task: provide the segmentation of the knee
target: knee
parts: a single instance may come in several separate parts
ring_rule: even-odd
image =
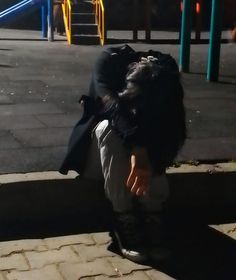
[[[103,138],[104,138],[106,133],[104,132],[106,132],[109,125],[108,120],[104,120],[98,124],[95,130],[95,134],[99,144],[101,143]]]

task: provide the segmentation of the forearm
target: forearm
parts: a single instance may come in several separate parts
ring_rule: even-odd
[[[134,147],[131,152],[130,160],[131,166],[130,172],[126,184],[128,188],[133,193],[138,196],[143,195],[145,195],[148,190],[150,183],[151,177],[152,171],[151,173],[151,168],[146,148],[142,147]]]

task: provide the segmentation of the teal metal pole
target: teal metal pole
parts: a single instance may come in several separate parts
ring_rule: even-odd
[[[53,0],[48,0],[48,41],[54,41],[54,34],[53,19]]]
[[[180,47],[179,63],[179,67],[180,71],[185,72],[189,72],[190,56],[191,35],[192,19],[192,0],[183,0],[183,6],[182,15],[181,26]]]
[[[223,0],[212,0],[211,22],[210,33],[209,49],[208,54],[207,78],[208,81],[218,81],[219,73],[220,52],[221,44],[221,26],[222,16],[223,4]]]

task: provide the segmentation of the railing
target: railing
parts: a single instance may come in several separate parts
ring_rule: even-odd
[[[2,18],[8,15],[13,13],[13,12],[17,11],[25,6],[27,6],[27,5],[32,3],[32,1],[30,0],[24,0],[20,2],[15,5],[12,6],[5,10],[1,12],[0,13],[0,18]]]
[[[63,5],[62,3],[63,15],[64,21],[66,33],[67,39],[69,44],[71,44],[71,14],[72,16],[71,9],[71,5],[70,0],[64,0]]]
[[[96,21],[98,25],[98,31],[100,38],[101,45],[104,45],[105,37],[105,19],[104,21],[105,14],[103,0],[93,0],[93,4],[95,5]]]

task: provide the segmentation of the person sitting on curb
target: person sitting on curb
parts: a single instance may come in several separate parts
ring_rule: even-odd
[[[102,52],[95,65],[91,81],[89,96],[82,96],[80,101],[83,105],[84,111],[82,118],[75,127],[70,140],[68,153],[63,163],[60,172],[65,174],[70,170],[76,170],[81,176],[88,177],[93,176],[94,169],[103,175],[105,193],[112,205],[115,215],[115,226],[113,235],[116,239],[124,257],[135,262],[143,263],[150,259],[157,261],[165,259],[168,252],[162,243],[160,214],[162,207],[168,196],[168,185],[165,173],[166,168],[171,165],[179,150],[183,145],[186,137],[185,116],[183,101],[184,95],[177,64],[171,56],[157,51],[137,52],[127,45],[119,47],[111,47]],[[96,156],[102,169],[94,168]]]

